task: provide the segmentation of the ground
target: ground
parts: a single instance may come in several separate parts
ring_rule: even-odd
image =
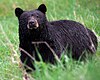
[[[49,12],[47,12],[48,19],[50,20],[67,19],[74,20],[82,23],[89,28],[95,32],[97,36],[100,36],[100,15],[99,16],[100,10],[100,4],[99,0],[96,0],[95,2],[92,0],[86,0],[82,1],[78,0],[74,1],[76,0],[55,0],[54,1],[48,0],[40,1],[42,0],[38,0],[32,1],[34,0],[30,0],[22,1],[24,0],[19,1],[19,0],[14,1],[10,0],[1,0],[0,3],[0,46],[1,44],[0,49],[0,73],[1,75],[0,80],[12,80],[10,79],[17,80],[22,80],[23,76],[23,74],[17,63],[13,61],[12,57],[11,59],[13,53],[16,52],[18,57],[19,57],[20,54],[18,48],[18,42],[19,44],[18,37],[18,25],[17,18],[15,18],[14,11],[15,7],[18,6],[19,6],[26,10],[37,8],[39,5],[40,4],[44,2],[48,7]],[[100,78],[100,69],[99,71],[100,63],[100,41],[97,53],[95,58],[91,61],[92,60],[87,61],[87,63],[81,63],[77,64],[71,60],[68,60],[66,57],[67,65],[67,69],[65,69],[59,64],[55,66],[53,65],[42,63],[37,63],[37,65],[36,65],[38,70],[37,71],[32,73],[31,76],[37,80],[59,80],[66,80],[64,79],[73,80],[81,79],[86,80],[99,80]],[[17,60],[15,59],[14,59],[15,61]],[[12,47],[10,46],[13,45]],[[64,74],[59,74],[62,73]],[[87,4],[88,2],[88,6]],[[52,14],[51,12],[52,10]],[[63,14],[62,12],[63,10]],[[62,18],[61,16],[62,14]],[[96,72],[96,76],[95,74]],[[73,5],[70,5],[71,4]],[[57,6],[59,7],[56,7]],[[60,9],[62,10],[59,10]]]

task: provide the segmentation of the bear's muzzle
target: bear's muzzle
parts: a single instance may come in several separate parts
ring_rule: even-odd
[[[40,26],[39,25],[37,21],[34,17],[30,17],[32,18],[29,18],[27,26],[28,29],[36,29]]]

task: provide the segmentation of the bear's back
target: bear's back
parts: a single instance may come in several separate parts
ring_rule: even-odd
[[[55,37],[55,40],[60,44],[58,45],[62,47],[60,48],[65,48],[66,46],[71,49],[73,50],[71,51],[75,54],[72,56],[77,55],[79,57],[82,52],[86,50],[87,51],[91,51],[89,52],[95,53],[95,51],[97,47],[97,39],[93,32],[88,29],[78,22],[73,21],[69,20],[61,20],[57,21],[53,21],[49,23],[52,25],[52,29],[56,30],[52,32],[56,32],[54,34],[52,33]],[[96,39],[93,39],[94,38]]]

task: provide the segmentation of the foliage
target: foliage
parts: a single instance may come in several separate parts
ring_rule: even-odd
[[[16,7],[20,7],[24,9],[25,10],[29,10],[37,8],[41,3],[43,3],[47,5],[47,16],[48,20],[49,20],[68,19],[77,21],[82,23],[87,27],[94,31],[98,37],[98,39],[100,39],[100,0],[59,0],[0,0],[0,80],[22,80],[23,76],[23,74],[22,69],[20,69],[18,64],[19,60],[20,52],[19,54],[18,45],[19,41],[18,40],[18,21],[16,17],[15,18],[14,10]],[[42,62],[37,62],[35,66],[38,69],[30,74],[34,79],[35,80],[99,80],[100,78],[100,40],[99,40],[99,44],[96,56],[94,56],[92,60],[88,59],[86,62],[82,62],[74,61],[71,59],[66,58],[65,66],[67,67],[62,66],[62,63],[59,63],[56,65],[47,64]]]

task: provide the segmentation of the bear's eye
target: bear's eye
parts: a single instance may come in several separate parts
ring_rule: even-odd
[[[34,16],[32,13],[31,16]]]
[[[40,16],[36,15],[37,18],[40,18],[38,17]]]

